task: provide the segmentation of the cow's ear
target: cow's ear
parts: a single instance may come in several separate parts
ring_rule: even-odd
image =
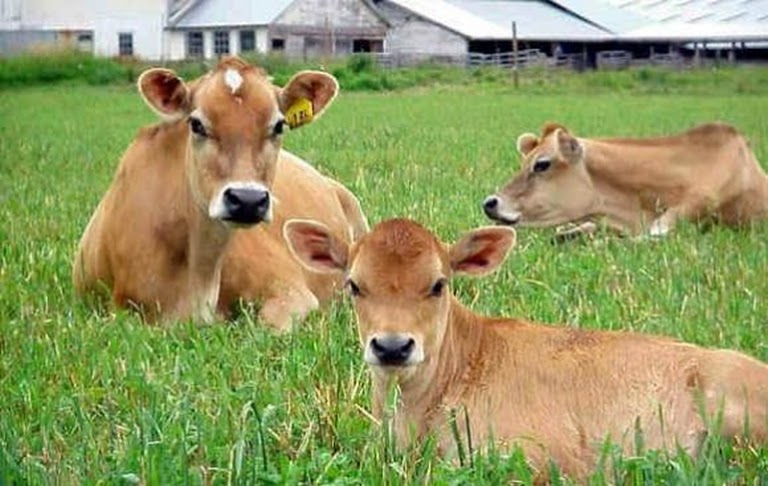
[[[337,80],[329,74],[318,71],[302,71],[293,76],[283,88],[278,90],[278,94],[281,111],[286,115],[286,120],[291,128],[296,128],[309,123],[320,116],[334,100],[339,90],[339,86]]]
[[[283,228],[283,236],[292,254],[303,266],[312,271],[322,273],[342,272],[346,269],[349,249],[347,243],[334,236],[326,226],[316,221],[294,219],[286,222]]]
[[[513,228],[501,226],[494,226],[480,228],[467,233],[458,240],[450,249],[449,255],[453,272],[474,275],[484,275],[493,271],[502,264],[510,250],[514,246],[516,239],[516,234]]]
[[[189,87],[173,71],[162,68],[153,68],[143,72],[138,79],[138,88],[143,98],[148,105],[163,118],[170,120],[178,119],[188,114],[191,103]]]
[[[567,160],[571,162],[578,162],[581,158],[583,154],[583,146],[579,140],[564,129],[557,129],[556,134],[556,138],[560,154]]]
[[[526,155],[538,145],[539,141],[538,137],[531,133],[524,133],[518,137],[517,142],[517,149],[520,154],[524,156]]]

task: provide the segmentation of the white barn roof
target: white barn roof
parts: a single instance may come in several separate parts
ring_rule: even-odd
[[[178,17],[170,20],[170,25],[176,28],[196,28],[238,26],[245,25],[267,25],[273,22],[294,0],[258,0],[254,1],[234,0],[197,0],[187,9],[180,11]]]
[[[516,21],[518,38],[528,40],[569,40],[573,41],[600,40],[607,40],[613,37],[611,33],[574,16],[545,2],[525,0],[447,0],[448,2],[506,30],[507,39],[511,37],[511,22]]]
[[[484,19],[467,10],[443,0],[389,0],[389,2],[415,14],[429,21],[442,26],[463,36],[472,39],[511,39],[511,24],[505,27],[500,26]]]
[[[567,0],[551,0],[555,3],[583,18],[615,33],[617,40],[639,41],[643,40],[656,41],[676,40],[681,41],[692,40],[749,40],[768,39],[768,0]]]

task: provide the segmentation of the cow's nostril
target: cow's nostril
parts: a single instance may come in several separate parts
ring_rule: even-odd
[[[242,202],[238,196],[236,190],[229,188],[224,191],[223,196],[226,207],[230,209],[234,209],[239,208]]]
[[[488,196],[490,197],[486,198],[483,204],[484,209],[487,211],[495,210],[498,206],[499,202],[498,198],[495,196]]]

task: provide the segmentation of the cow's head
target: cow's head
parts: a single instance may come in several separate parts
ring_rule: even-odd
[[[145,71],[138,79],[139,89],[147,104],[165,119],[174,123],[186,123],[187,136],[186,171],[193,199],[210,218],[238,226],[247,226],[272,219],[272,201],[270,193],[283,134],[291,128],[301,126],[322,114],[337,94],[338,84],[332,76],[321,72],[306,71],[298,73],[282,89],[274,86],[262,70],[235,57],[223,59],[214,70],[188,84],[169,69],[156,68]]]
[[[353,300],[365,361],[380,373],[389,374],[393,373],[406,377],[424,363],[436,360],[445,333],[451,297],[448,286],[451,277],[458,273],[477,275],[489,273],[502,263],[515,241],[514,229],[499,226],[482,228],[469,232],[452,245],[445,245],[426,229],[410,220],[395,219],[381,223],[351,246],[332,235],[328,228],[317,222],[298,220],[286,222],[284,236],[295,257],[306,267],[317,272],[345,272],[347,276],[346,287]]]
[[[562,125],[548,124],[543,128],[541,138],[527,132],[517,139],[517,148],[523,159],[522,167],[512,179],[496,193],[486,198],[483,204],[484,211],[490,219],[503,224],[530,226],[552,226],[580,220],[591,215],[598,200],[584,158],[585,148],[581,141],[575,137]]]

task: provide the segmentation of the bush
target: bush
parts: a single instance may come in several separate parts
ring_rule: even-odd
[[[126,65],[115,60],[95,57],[84,53],[65,51],[63,52],[53,52],[40,55],[24,55],[0,59],[0,86],[26,85],[75,80],[82,80],[92,84],[105,84],[131,80],[132,70]]]

